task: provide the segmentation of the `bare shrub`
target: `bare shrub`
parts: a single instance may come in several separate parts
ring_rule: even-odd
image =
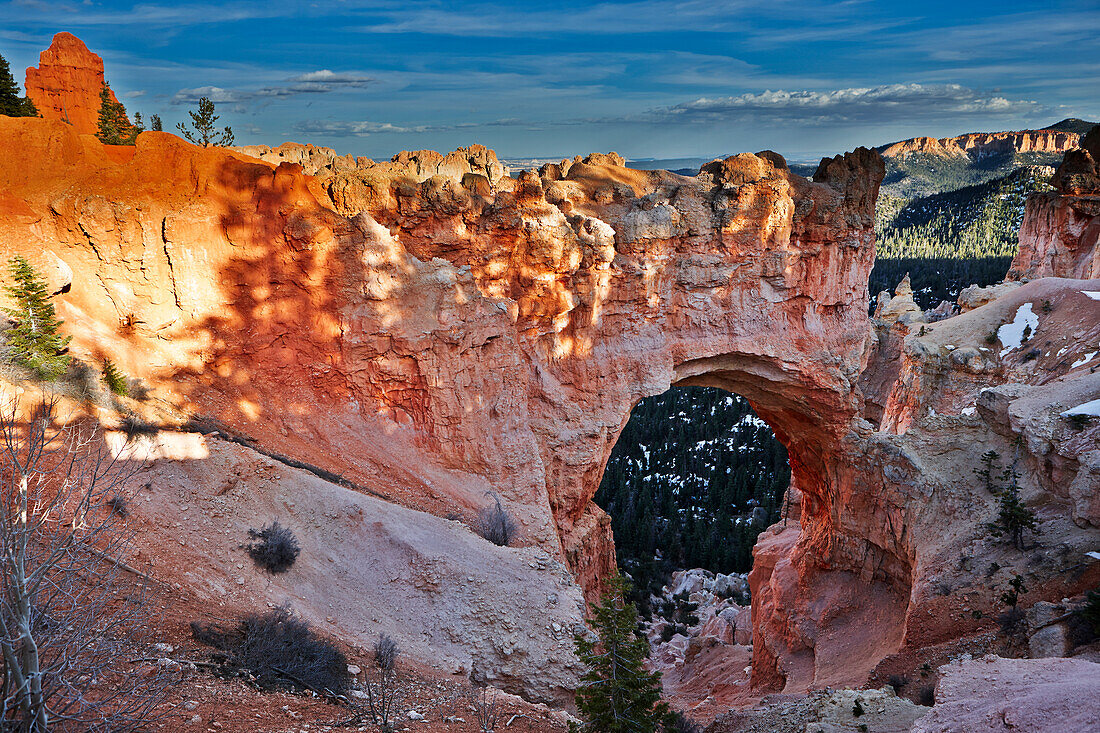
[[[271,524],[259,530],[249,529],[249,535],[253,542],[243,546],[257,566],[273,574],[285,572],[293,566],[300,552],[300,547],[292,531],[275,521]]]
[[[48,730],[127,731],[146,728],[176,676],[165,668],[135,669],[136,660],[148,656],[152,612],[144,577],[123,563],[134,538],[117,506],[125,499],[128,481],[143,465],[108,451],[99,428],[87,422],[58,425],[55,399],[37,402],[27,414],[14,402],[0,414],[0,665],[3,671],[0,730],[44,733]]]
[[[403,702],[403,695],[399,687],[399,677],[397,661],[400,654],[400,649],[394,640],[386,634],[381,634],[374,646],[371,666],[368,674],[366,689],[368,697],[368,709],[373,723],[379,726],[384,733],[392,733],[400,708]]]
[[[494,494],[492,504],[480,510],[475,523],[475,529],[480,536],[499,546],[508,546],[517,533],[517,525],[509,513],[504,509],[499,496]]]
[[[120,517],[124,519],[129,517],[129,506],[127,498],[121,494],[117,494],[108,498],[105,503],[108,507]]]
[[[470,688],[467,696],[476,722],[483,733],[493,733],[496,729],[503,711],[503,700],[496,690],[486,685],[476,686]]]
[[[228,671],[247,670],[261,688],[271,690],[312,691],[333,696],[342,694],[350,688],[351,679],[346,656],[334,642],[317,634],[307,622],[296,615],[285,605],[260,614],[248,614],[228,628],[191,622],[192,634],[197,641],[212,646],[223,653],[220,659]]]
[[[888,683],[893,689],[895,694],[899,694],[902,689],[909,683],[909,679],[905,675],[895,674],[891,674]]]
[[[921,705],[930,707],[935,705],[935,689],[934,685],[926,685],[919,690],[917,702]]]
[[[131,413],[122,417],[120,424],[120,428],[127,436],[131,440],[142,437],[155,437],[160,431],[159,426],[144,420],[138,416]]]

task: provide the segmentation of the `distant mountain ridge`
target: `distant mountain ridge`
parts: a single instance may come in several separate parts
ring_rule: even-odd
[[[996,132],[974,132],[946,138],[917,137],[881,146],[877,148],[886,158],[903,158],[916,154],[934,155],[944,157],[979,157],[990,154],[1048,153],[1059,154],[1078,146],[1080,136],[1094,124],[1071,118],[1044,129]]]

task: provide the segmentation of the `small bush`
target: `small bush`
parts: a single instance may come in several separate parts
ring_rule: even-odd
[[[128,501],[124,496],[117,494],[110,496],[106,503],[109,508],[117,515],[122,518],[127,518],[129,515]]]
[[[1013,578],[1009,581],[1009,589],[1001,594],[1000,600],[1011,608],[1015,608],[1018,603],[1020,595],[1027,592],[1027,588],[1021,575],[1015,574]]]
[[[349,688],[351,680],[346,656],[335,643],[316,634],[308,623],[298,617],[287,607],[279,607],[260,614],[249,614],[229,629],[192,623],[192,634],[197,641],[214,647],[224,654],[223,662],[229,670],[247,670],[262,689],[326,692],[341,695]]]
[[[702,733],[703,727],[690,718],[679,712],[672,712],[672,724],[666,729],[673,733]]]
[[[256,565],[266,571],[275,574],[285,572],[293,566],[300,552],[300,547],[292,531],[288,528],[281,526],[276,520],[260,530],[250,529],[249,536],[253,541],[244,546]]]
[[[1089,591],[1086,595],[1086,604],[1078,612],[1083,619],[1090,625],[1094,636],[1100,636],[1100,587],[1095,590]]]
[[[373,723],[379,726],[383,733],[392,733],[396,725],[398,715],[404,701],[404,697],[398,677],[397,660],[400,654],[400,649],[394,640],[386,634],[381,634],[373,649],[372,667],[368,670],[366,688],[369,714]]]
[[[160,428],[156,425],[146,421],[134,414],[127,414],[122,418],[120,426],[121,430],[126,434],[129,440],[133,440],[140,437],[154,437],[160,432]]]
[[[987,334],[984,339],[987,344],[992,345],[996,344],[998,340],[998,333],[996,329]]]
[[[862,704],[862,700],[860,698],[856,698],[852,713],[854,717],[860,717],[865,714],[865,710]]]
[[[894,690],[895,694],[899,694],[902,689],[909,683],[909,679],[904,675],[893,674],[889,678],[888,683]]]
[[[503,701],[493,688],[486,685],[472,687],[467,694],[468,699],[478,726],[482,733],[494,733],[498,727],[503,710]]]
[[[514,520],[503,507],[499,496],[493,496],[494,502],[489,506],[479,511],[475,527],[478,534],[498,546],[508,546],[517,533],[517,526]]]
[[[119,396],[129,396],[129,391],[128,380],[123,372],[109,359],[105,359],[102,368],[103,379],[110,391]]]
[[[935,689],[933,685],[926,685],[920,689],[917,698],[917,702],[921,705],[931,707],[935,705]]]
[[[1082,431],[1091,423],[1094,418],[1093,415],[1077,413],[1066,416],[1066,418],[1074,430],[1078,431]]]

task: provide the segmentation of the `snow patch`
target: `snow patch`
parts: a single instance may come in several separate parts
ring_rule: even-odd
[[[1003,346],[999,356],[1004,357],[1007,353],[1021,346],[1023,342],[1025,329],[1032,335],[1038,330],[1039,322],[1038,315],[1033,312],[1033,304],[1029,302],[1019,307],[1012,323],[1006,323],[998,329],[997,336]]]
[[[1100,399],[1095,399],[1060,413],[1063,416],[1084,415],[1100,417]]]
[[[970,406],[961,410],[961,414],[967,416],[972,416],[976,414],[976,406]]]
[[[1093,300],[1100,301],[1100,291],[1080,291],[1089,298]]]
[[[1086,354],[1080,359],[1072,363],[1070,370],[1086,364],[1090,362],[1099,352],[1093,351]]]

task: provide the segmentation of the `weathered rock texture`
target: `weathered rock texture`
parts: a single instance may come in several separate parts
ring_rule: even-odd
[[[935,708],[913,724],[912,733],[980,733],[1010,730],[1027,731],[1031,733],[1054,733],[1093,729],[1100,718],[1100,664],[1076,659],[1047,659],[1037,660],[1007,659],[990,656],[977,660],[960,660],[943,667],[943,676],[937,686]]]
[[[27,68],[25,87],[27,96],[31,99],[42,117],[66,121],[72,125],[76,132],[93,134],[97,131],[101,89],[105,82],[103,61],[99,56],[91,52],[81,40],[67,32],[60,32],[54,36],[51,46],[40,54],[40,66]],[[118,102],[112,90],[111,100]]]
[[[1029,195],[1019,235],[1019,249],[1009,272],[1009,279],[1028,279],[1056,276],[1086,279],[1100,277],[1100,163],[1100,126],[1096,126],[1081,141],[1081,147],[1068,152],[1052,180],[1055,191]]]
[[[865,280],[872,261],[873,203],[883,163],[867,150],[823,161],[815,183],[791,174],[776,154],[745,154],[712,164],[697,177],[629,170],[597,156],[573,163],[565,179],[503,178],[488,192],[477,178],[365,173],[316,180],[291,163],[273,166],[222,150],[197,148],[165,133],[144,133],[125,161],[63,123],[46,120],[2,120],[0,135],[11,154],[0,163],[5,189],[0,239],[6,252],[61,259],[73,272],[71,289],[59,298],[78,353],[110,358],[176,408],[262,446],[337,473],[364,490],[434,513],[471,517],[497,492],[521,523],[521,543],[539,546],[567,563],[590,593],[615,561],[607,518],[591,501],[608,454],[634,403],[673,384],[717,384],[747,396],[790,448],[795,479],[806,496],[807,555],[832,557],[830,483],[843,470],[842,441],[861,405],[852,389],[867,333]],[[341,183],[336,208],[314,193]]]
[[[903,158],[916,153],[949,157],[954,156],[979,157],[986,154],[1003,153],[1027,153],[1031,152],[1054,153],[1065,152],[1077,146],[1080,136],[1076,133],[1051,130],[1030,130],[1016,132],[972,133],[946,138],[918,137],[894,143],[880,148],[882,156]]]
[[[263,145],[239,146],[231,149],[276,165],[286,162],[299,164],[307,175],[324,175],[328,174],[393,176],[400,175],[418,183],[437,175],[462,180],[466,175],[481,176],[491,185],[495,185],[507,172],[506,168],[498,161],[495,152],[481,145],[474,145],[451,152],[445,156],[430,150],[400,152],[387,162],[376,162],[370,158],[339,155],[331,148],[287,142],[275,148]]]

